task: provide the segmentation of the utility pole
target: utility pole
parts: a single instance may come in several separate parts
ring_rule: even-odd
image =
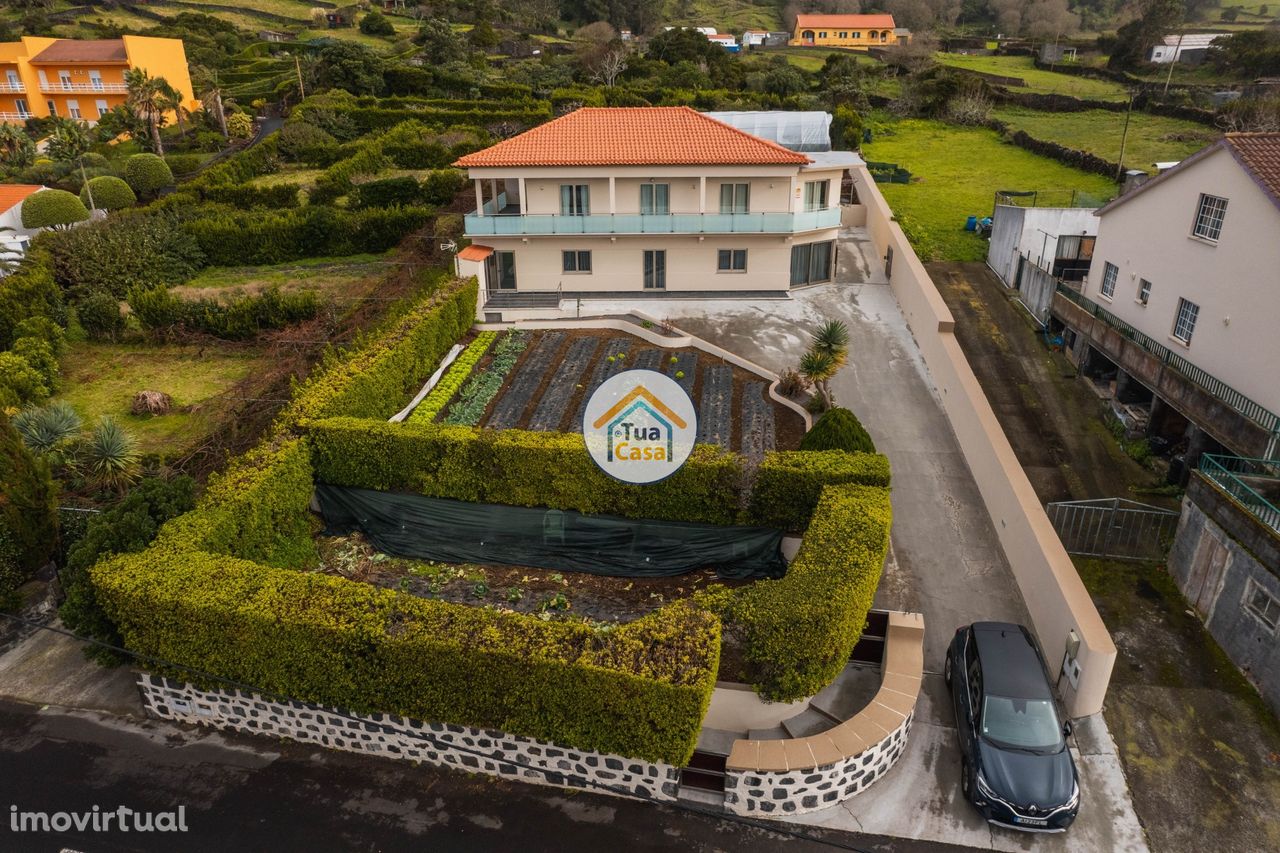
[[[82,176],[82,181],[89,200],[89,205],[91,213],[96,210],[91,188],[83,164],[83,154],[78,160],[78,162]]]
[[[1117,184],[1121,182],[1123,174],[1123,162],[1127,139],[1127,135],[1134,98],[1133,91],[1130,89],[1123,130],[1116,179]]]
[[[1162,95],[1167,95],[1168,90],[1174,68],[1180,56],[1180,50],[1184,33],[1180,32],[1178,35],[1178,39],[1173,58],[1169,65],[1169,71],[1164,86]]]
[[[295,52],[295,66],[300,92],[300,100],[306,98],[302,74],[301,74],[299,58]]]

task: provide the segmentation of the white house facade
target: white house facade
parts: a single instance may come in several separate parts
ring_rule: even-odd
[[[47,188],[38,185],[4,184],[0,186],[0,257],[12,260],[24,254],[32,239],[39,229],[27,229],[23,227],[21,219],[22,203],[28,196]]]

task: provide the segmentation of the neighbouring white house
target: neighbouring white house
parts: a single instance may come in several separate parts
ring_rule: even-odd
[[[683,106],[637,108],[583,108],[456,161],[475,183],[476,211],[465,217],[465,236],[472,243],[456,256],[459,275],[477,275],[490,312],[503,308],[558,308],[562,299],[691,295],[785,298],[790,288],[832,280],[841,215],[841,184],[847,170],[863,163],[853,152],[799,152]]]
[[[10,259],[23,255],[34,236],[41,229],[27,229],[23,227],[21,217],[22,202],[31,195],[48,188],[38,185],[0,184],[0,256]]]
[[[1179,62],[1197,64],[1205,58],[1210,48],[1215,41],[1229,35],[1229,33],[1187,33],[1166,35],[1148,51],[1148,61],[1159,64],[1177,63]]]
[[[987,264],[1007,287],[1018,291],[1019,297],[1030,313],[1043,323],[1048,318],[1057,282],[1079,282],[1086,276],[1091,264],[1098,224],[1094,207],[1069,206],[1055,207],[1026,206],[1021,203],[1037,198],[1033,193],[1030,198],[998,193],[992,219],[992,228],[988,247]]]

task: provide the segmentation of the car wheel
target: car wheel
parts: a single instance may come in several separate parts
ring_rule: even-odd
[[[972,800],[972,785],[970,777],[969,765],[967,760],[962,759],[962,768],[961,786],[963,796],[968,800]]]
[[[950,689],[952,685],[952,664],[950,654],[948,651],[944,664],[944,670],[943,675],[946,686]]]

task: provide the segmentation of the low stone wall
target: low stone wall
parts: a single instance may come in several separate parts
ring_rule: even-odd
[[[902,755],[913,719],[923,673],[923,618],[920,614],[890,612],[882,668],[882,685],[871,703],[851,718],[823,732],[805,737],[776,740],[736,740],[726,763],[725,808],[740,815],[772,816],[810,812],[829,807],[861,792],[886,773]]]
[[[575,788],[662,801],[675,801],[680,772],[674,766],[568,748],[522,736],[449,724],[429,723],[384,714],[358,715],[302,703],[272,701],[244,691],[207,690],[154,675],[139,674],[138,684],[145,709],[152,717],[314,744],[332,749],[418,762],[525,782]]]

